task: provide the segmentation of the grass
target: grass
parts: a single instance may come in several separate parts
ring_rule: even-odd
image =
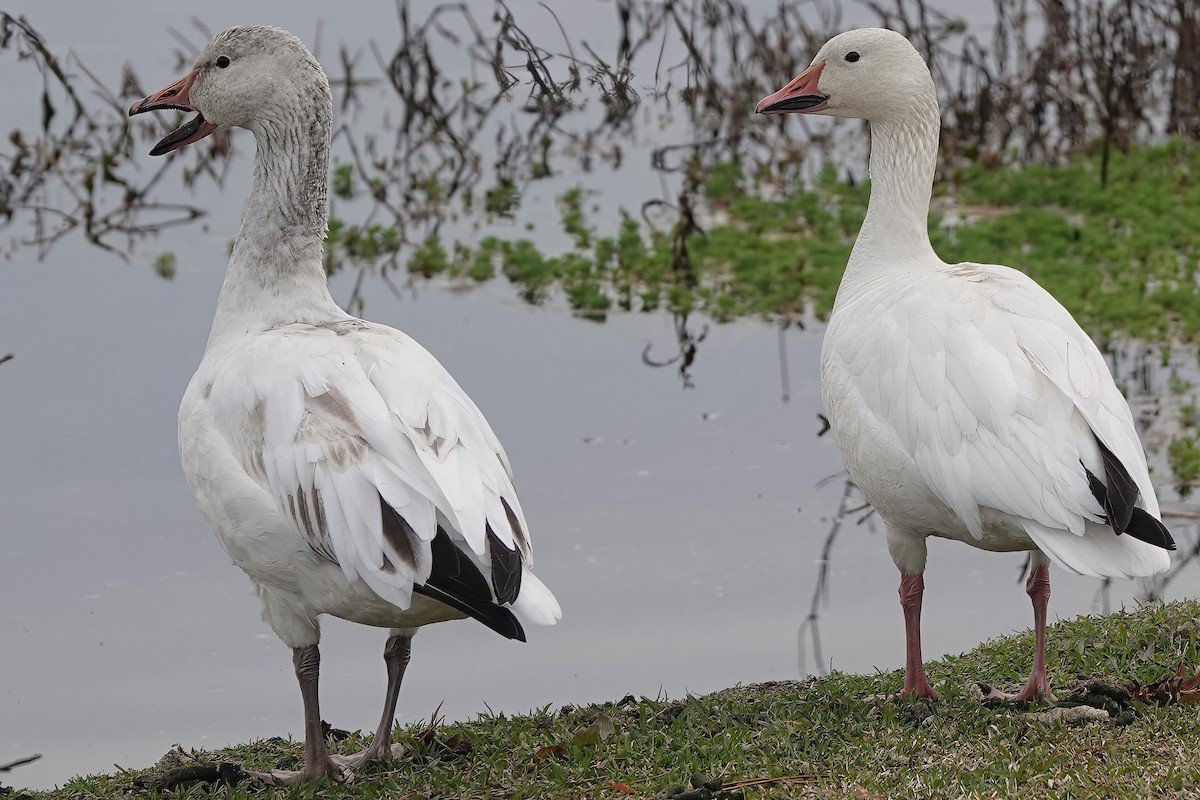
[[[759,180],[743,174],[736,163],[712,166],[699,179],[699,202],[707,211],[696,228],[686,214],[673,229],[648,229],[629,211],[612,231],[600,231],[587,219],[581,190],[570,190],[559,199],[559,226],[571,243],[564,252],[547,253],[531,239],[489,238],[447,245],[430,238],[408,256],[409,271],[425,276],[443,273],[484,281],[503,273],[530,303],[542,302],[556,287],[577,311],[597,318],[612,310],[703,312],[720,321],[746,316],[787,317],[827,314],[867,205],[869,183],[843,181],[829,165],[810,186],[763,192]],[[1027,272],[1063,302],[1089,332],[1102,339],[1117,335],[1158,342],[1200,340],[1200,288],[1196,282],[1200,248],[1200,200],[1200,143],[1176,140],[1159,146],[1137,146],[1111,160],[1108,188],[1101,187],[1099,148],[1062,166],[961,166],[935,187],[935,211],[930,220],[931,239],[944,260],[1007,264]],[[378,226],[364,231],[334,219],[330,226],[329,268],[349,262],[399,258],[400,240]],[[490,218],[513,216],[521,192],[510,182],[490,193],[484,205]],[[937,210],[982,208],[991,210],[966,224],[946,225]],[[347,192],[345,176],[334,173],[335,188]]]
[[[1200,228],[1190,222],[1200,210],[1200,147],[1194,142],[1175,141],[1156,147],[1138,146],[1111,161],[1108,189],[1099,188],[1099,153],[1089,153],[1060,168],[1034,164],[1017,171],[969,166],[956,177],[964,203],[992,204],[1011,211],[935,238],[935,245],[946,260],[989,260],[1024,270],[1060,300],[1092,335],[1104,338],[1119,334],[1146,341],[1196,340],[1200,333],[1200,293],[1196,280],[1200,254]]]
[[[982,644],[971,652],[928,664],[930,679],[942,694],[940,703],[873,701],[870,696],[900,690],[900,672],[863,675],[835,674],[825,679],[746,686],[683,700],[626,699],[614,704],[540,712],[527,716],[488,715],[471,722],[399,729],[408,751],[400,762],[363,770],[349,787],[320,784],[284,789],[197,786],[162,792],[138,787],[154,773],[136,771],[74,779],[58,793],[32,797],[89,798],[484,798],[652,798],[934,798],[938,797],[1105,798],[1192,798],[1200,768],[1200,719],[1195,705],[1133,705],[1116,720],[1076,726],[1042,723],[1019,708],[985,708],[969,695],[974,680],[985,680],[1007,688],[1018,688],[1028,670],[1033,636],[1028,632]],[[1134,612],[1064,621],[1050,629],[1048,657],[1052,683],[1061,698],[1078,679],[1101,679],[1113,685],[1149,684],[1183,664],[1193,668],[1200,662],[1200,601],[1150,605]],[[259,770],[298,766],[302,748],[295,742],[273,739],[198,756],[202,761],[232,759]],[[356,734],[332,747],[349,752],[365,745]],[[724,793],[686,788],[706,781],[726,787]]]

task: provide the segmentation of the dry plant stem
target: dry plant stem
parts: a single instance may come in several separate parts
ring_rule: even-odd
[[[5,764],[0,764],[0,773],[5,773],[10,771],[17,767],[35,762],[43,757],[38,753],[9,762]]]
[[[800,671],[806,671],[804,637],[806,632],[810,633],[813,649],[813,665],[818,674],[824,674],[825,666],[822,652],[819,625],[820,609],[829,602],[830,565],[833,547],[845,519],[855,511],[849,507],[849,501],[857,488],[851,479],[847,478],[843,481],[843,490],[840,496],[837,509],[823,543],[819,563],[817,579],[811,598],[809,612],[797,632]]]

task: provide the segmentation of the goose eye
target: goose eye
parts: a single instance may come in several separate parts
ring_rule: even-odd
[[[215,63],[217,67],[223,69],[228,67],[230,63],[230,59],[225,56],[221,56],[216,59]]]
[[[856,51],[849,51],[845,56],[845,61],[852,63],[857,62],[860,58],[860,54]]]

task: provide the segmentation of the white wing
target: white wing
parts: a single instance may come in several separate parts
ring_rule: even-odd
[[[1170,566],[1165,550],[1112,531],[1088,474],[1104,483],[1107,465],[1099,442],[1112,453],[1136,485],[1139,506],[1156,519],[1159,509],[1129,408],[1114,383],[1099,350],[1055,299],[1022,273],[997,265],[959,264],[934,277],[922,271],[919,290],[900,292],[856,348],[844,352],[846,367],[856,372],[867,407],[891,427],[932,493],[954,512],[974,538],[984,538],[988,512],[999,512],[1021,526],[1042,550],[1068,569],[1085,574],[1129,577],[1157,573]]]
[[[208,403],[242,468],[271,495],[317,554],[340,565],[348,581],[364,580],[377,595],[401,608],[409,608],[414,589],[454,606],[496,628],[508,617],[495,606],[511,606],[532,623],[552,624],[562,614],[552,595],[528,570],[533,551],[505,452],[480,411],[434,357],[404,334],[384,326],[348,319],[323,325],[293,324],[246,336],[213,367]]]

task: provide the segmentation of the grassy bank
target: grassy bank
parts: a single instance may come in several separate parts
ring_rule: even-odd
[[[544,252],[533,239],[488,237],[478,241],[449,243],[431,237],[408,258],[407,270],[421,276],[448,274],[481,282],[503,273],[531,303],[560,292],[576,311],[598,317],[615,310],[701,312],[721,321],[749,315],[779,318],[827,314],[866,208],[870,184],[845,180],[829,165],[811,186],[771,186],[770,177],[745,175],[737,164],[725,163],[693,176],[695,215],[688,209],[673,226],[648,228],[631,208],[614,231],[593,224],[594,200],[578,189],[560,196],[558,225],[572,244],[562,252]],[[1196,281],[1200,248],[1200,162],[1200,144],[1176,140],[1159,146],[1139,146],[1113,156],[1106,184],[1102,186],[1099,148],[1060,166],[984,166],[972,163],[953,170],[935,186],[929,233],[944,260],[1006,264],[1029,273],[1061,301],[1094,337],[1118,336],[1146,341],[1192,341],[1200,337],[1200,289]],[[400,240],[382,227],[360,229],[335,220],[330,229],[330,264],[376,260],[399,251]],[[351,197],[357,190],[345,180],[338,193]]]
[[[650,798],[758,798],[1105,797],[1110,798],[1193,797],[1200,774],[1200,717],[1194,704],[1116,706],[1110,698],[1094,694],[1091,701],[1111,707],[1110,719],[1085,723],[1047,722],[1020,709],[984,707],[970,695],[975,680],[1016,689],[1028,671],[1032,634],[1025,633],[983,644],[971,652],[929,664],[930,679],[943,695],[940,703],[894,703],[869,697],[899,690],[902,674],[833,675],[827,679],[748,686],[681,700],[626,700],[600,707],[549,710],[529,716],[490,716],[468,723],[403,728],[400,739],[409,750],[400,763],[364,770],[352,786],[323,785],[264,791],[245,786],[152,788],[162,775],[152,771],[74,779],[59,793],[31,797],[92,798],[254,798]],[[1079,679],[1099,679],[1112,686],[1152,683],[1181,665],[1200,665],[1200,601],[1150,606],[1135,612],[1065,621],[1051,628],[1048,656],[1054,690],[1064,699]],[[191,766],[231,759],[256,769],[297,766],[302,753],[299,743],[269,740],[184,760]],[[358,735],[334,744],[336,750],[353,751],[364,745]],[[694,788],[697,772],[722,792]]]

